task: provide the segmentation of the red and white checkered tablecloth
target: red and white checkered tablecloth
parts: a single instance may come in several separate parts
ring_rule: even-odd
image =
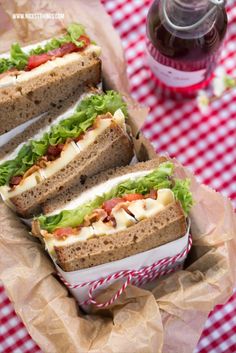
[[[145,28],[146,15],[152,0],[103,0],[104,5],[122,39],[128,65],[128,73],[133,97],[142,104],[149,106],[151,110],[144,127],[144,133],[154,144],[158,152],[168,152],[171,156],[175,156],[184,164],[193,170],[200,180],[231,198],[236,207],[236,89],[226,95],[221,99],[213,104],[211,114],[204,116],[200,113],[194,100],[183,100],[165,99],[158,97],[156,85],[150,78],[150,72],[145,62],[144,50]],[[202,336],[194,353],[236,353],[236,292],[227,303],[216,307],[207,320]],[[40,353],[41,351],[30,337],[21,321],[16,315],[11,304],[6,295],[0,284],[0,353]],[[228,35],[222,56],[221,64],[229,74],[236,76],[236,0],[228,0],[227,5],[229,22]]]

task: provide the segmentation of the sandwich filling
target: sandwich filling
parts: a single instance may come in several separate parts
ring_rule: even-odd
[[[40,234],[44,239],[46,247],[51,254],[55,256],[54,247],[63,246],[71,244],[78,241],[84,241],[95,237],[109,235],[122,231],[143,220],[154,216],[165,209],[166,206],[176,201],[180,202],[185,213],[187,215],[193,203],[191,193],[189,189],[189,180],[182,180],[174,178],[173,174],[174,170],[174,165],[170,162],[164,162],[155,169],[150,171],[139,172],[115,178],[108,189],[109,181],[99,186],[94,188],[86,195],[82,195],[76,200],[66,205],[64,209],[56,211],[50,215],[42,215],[34,220],[32,230],[34,234]]]
[[[6,200],[34,187],[45,179],[48,178],[63,168],[79,154],[96,140],[105,130],[113,125],[117,125],[126,132],[125,118],[127,115],[127,110],[126,105],[119,94],[113,91],[109,91],[105,94],[95,94],[88,96],[80,101],[79,105],[74,110],[69,117],[59,120],[50,127],[47,131],[37,135],[26,143],[22,145],[15,155],[14,153],[0,165],[0,191],[2,198]],[[14,154],[14,158],[10,157]]]
[[[61,63],[61,59],[73,53],[83,53],[85,50],[95,52],[98,56],[100,53],[100,48],[93,43],[86,33],[84,28],[81,24],[73,23],[67,27],[66,32],[63,36],[42,42],[41,45],[32,45],[22,49],[18,43],[12,44],[8,57],[3,55],[0,56],[0,85],[13,84],[18,76],[33,70],[46,63],[55,61],[56,65]],[[50,67],[53,68],[53,65],[47,65],[46,69]],[[9,79],[10,76],[13,79]]]

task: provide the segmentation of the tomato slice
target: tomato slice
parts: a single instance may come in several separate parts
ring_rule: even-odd
[[[28,62],[27,69],[30,70],[31,70],[47,62],[51,58],[50,55],[46,54],[34,55],[33,55],[29,57]]]
[[[125,201],[124,200],[123,198],[114,198],[110,200],[104,202],[102,208],[109,214],[110,214],[113,208],[118,204]]]
[[[135,194],[127,194],[123,196],[123,199],[126,201],[131,201],[129,202],[137,200],[144,199],[144,196],[141,194],[137,194],[137,193]]]
[[[31,70],[41,65],[54,58],[58,57],[62,57],[67,54],[84,50],[91,43],[90,39],[86,36],[85,35],[81,35],[78,39],[78,41],[82,41],[84,45],[82,47],[78,47],[73,43],[71,42],[63,44],[61,47],[51,50],[46,53],[37,55],[33,55],[29,57],[28,61],[27,70]]]
[[[71,227],[65,227],[63,228],[59,228],[55,230],[54,229],[53,235],[57,237],[58,238],[65,237],[63,236],[68,236],[74,234],[74,229]]]
[[[86,36],[85,35],[81,35],[78,39],[78,41],[83,41],[84,43],[84,45],[82,49],[83,49],[90,45],[91,43],[90,39]]]

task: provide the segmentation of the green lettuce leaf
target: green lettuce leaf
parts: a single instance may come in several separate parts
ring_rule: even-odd
[[[79,47],[83,47],[84,45],[83,41],[78,41],[79,37],[85,33],[84,27],[81,24],[73,23],[68,26],[67,31],[70,37],[72,42],[77,46]]]
[[[0,74],[9,70],[13,67],[13,65],[10,59],[2,58],[0,60]]]
[[[30,55],[37,55],[41,54],[46,53],[51,50],[56,49],[67,43],[72,42],[77,46],[79,47],[83,47],[84,46],[84,42],[82,41],[78,41],[78,39],[81,35],[85,34],[85,30],[83,26],[81,24],[73,23],[67,27],[67,33],[64,35],[58,38],[54,38],[47,43],[43,46],[39,46],[35,48],[30,51]]]
[[[186,215],[188,214],[190,210],[193,205],[193,202],[192,195],[189,188],[190,186],[190,181],[189,179],[183,180],[179,179],[175,179],[174,187],[172,189],[176,199],[180,201],[183,209]]]
[[[26,66],[28,62],[28,55],[25,53],[23,51],[18,43],[14,43],[16,44],[12,44],[10,51],[10,59],[12,66],[18,69],[19,70],[23,70]]]
[[[7,71],[12,68],[15,68],[19,70],[23,70],[26,66],[28,62],[28,55],[25,53],[23,51],[18,43],[13,43],[10,50],[10,58],[1,58],[0,61],[0,74]]]
[[[38,219],[40,223],[41,228],[51,232],[58,228],[67,227],[75,227],[82,224],[85,216],[91,214],[93,210],[101,206],[103,202],[111,199],[115,197],[120,197],[126,194],[140,193],[144,195],[148,193],[152,189],[171,188],[175,195],[176,199],[180,201],[185,212],[188,213],[192,204],[192,196],[189,190],[189,181],[185,180],[175,180],[174,187],[173,189],[173,180],[172,178],[174,170],[174,165],[170,162],[165,162],[161,164],[153,171],[147,175],[134,180],[130,179],[120,183],[115,187],[100,196],[98,196],[93,200],[72,210],[62,210],[59,214],[48,216],[41,215]]]
[[[97,116],[101,114],[105,114],[109,112],[113,114],[117,109],[121,108],[125,116],[127,116],[127,107],[120,94],[114,91],[109,91],[105,94],[100,94],[92,95],[82,100],[71,117],[60,121],[58,124],[53,125],[49,131],[45,133],[38,141],[32,140],[22,146],[15,159],[7,161],[0,165],[0,186],[8,184],[12,176],[23,175],[29,168],[35,164],[37,160],[46,154],[49,145],[56,145],[59,143],[64,143],[67,138],[75,138],[92,126]]]
[[[58,48],[64,44],[70,42],[70,38],[68,35],[64,35],[64,36],[58,38],[54,38],[52,39],[43,46],[37,46],[37,47],[30,50],[30,55],[38,55],[49,52],[50,51]]]

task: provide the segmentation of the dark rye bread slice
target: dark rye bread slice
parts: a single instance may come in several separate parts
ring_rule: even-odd
[[[100,236],[89,239],[85,241],[79,241],[73,244],[66,246],[55,246],[55,250],[58,263],[64,271],[72,271],[91,267],[125,258],[157,247],[175,240],[185,235],[187,230],[187,223],[181,206],[178,201],[167,206],[164,210],[152,217],[141,221],[123,231],[109,235]]]
[[[71,97],[64,101],[64,102],[53,108],[48,112],[47,112],[36,121],[31,124],[22,132],[14,136],[14,137],[1,147],[0,152],[0,160],[10,153],[14,151],[20,144],[25,142],[37,134],[39,130],[44,128],[48,126],[59,116],[64,113],[68,110],[73,107],[74,104],[78,101],[80,96],[85,92],[90,92],[89,87],[87,90],[84,88],[79,90]]]
[[[17,126],[46,111],[61,104],[65,99],[73,95],[84,86],[89,85],[96,86],[101,80],[101,60],[94,54],[82,54],[83,58],[76,61],[51,70],[27,81],[22,82],[8,87],[0,88],[0,135],[5,133]]]
[[[84,182],[83,185],[80,183],[62,192],[57,196],[50,200],[49,200],[42,205],[44,215],[45,214],[50,213],[66,205],[68,202],[77,197],[83,192],[110,179],[126,174],[139,171],[146,170],[150,170],[158,167],[159,163],[166,161],[166,158],[161,156],[157,156],[157,158],[144,162],[139,162],[138,164],[121,167],[118,166],[115,168],[102,172],[87,179],[84,178]]]
[[[85,178],[93,175],[107,169],[128,164],[133,156],[133,146],[127,134],[115,123],[114,123],[101,134],[97,137],[94,143],[90,145],[83,151],[79,154],[65,167],[33,188],[24,192],[21,194],[10,199],[11,203],[15,206],[17,212],[24,217],[32,216],[41,211],[41,207],[40,205],[48,199],[56,195],[70,187],[78,183],[83,183]]]

